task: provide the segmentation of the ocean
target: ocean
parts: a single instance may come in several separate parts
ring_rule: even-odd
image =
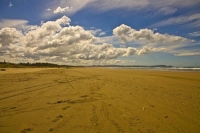
[[[141,67],[129,67],[125,66],[127,67],[123,67],[119,66],[121,67],[110,67],[108,68],[115,69],[139,69],[143,70],[141,69],[146,70],[152,70],[167,71],[189,71],[200,72],[200,67],[151,67],[153,66],[147,67],[149,66]]]

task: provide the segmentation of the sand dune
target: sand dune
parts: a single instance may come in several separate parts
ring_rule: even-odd
[[[173,133],[196,133],[200,131],[200,73],[196,72],[170,72],[143,70],[129,70],[102,68],[84,68],[62,69],[33,69],[8,69],[5,71],[0,71],[0,133],[85,133]]]

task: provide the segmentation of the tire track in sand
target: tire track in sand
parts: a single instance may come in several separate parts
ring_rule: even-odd
[[[108,109],[108,105],[104,102],[102,104],[102,110],[107,120],[116,128],[119,133],[123,133],[124,132],[117,122],[116,122],[112,119],[110,118],[110,114]]]

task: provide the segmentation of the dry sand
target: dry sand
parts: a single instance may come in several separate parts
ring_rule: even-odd
[[[63,69],[35,69],[8,69],[5,71],[0,71],[0,133],[89,133],[196,133],[200,132],[200,72],[182,72],[139,70],[129,70],[102,68],[85,68]]]

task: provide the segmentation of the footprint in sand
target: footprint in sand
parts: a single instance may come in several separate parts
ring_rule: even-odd
[[[69,108],[71,106],[65,106],[67,107],[63,107],[62,110],[65,110]]]
[[[84,98],[88,97],[88,95],[87,95],[83,95],[79,97]]]
[[[63,115],[59,115],[53,120],[52,121],[52,122],[56,122],[60,120],[62,117],[63,119]]]
[[[28,128],[24,129],[19,133],[26,133],[32,131],[34,129]]]
[[[53,128],[51,128],[50,127],[49,132],[53,131]]]

